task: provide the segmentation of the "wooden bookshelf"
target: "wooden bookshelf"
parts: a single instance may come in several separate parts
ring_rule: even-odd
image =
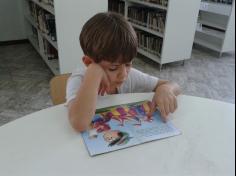
[[[140,43],[144,40],[151,42],[147,47],[153,46],[153,41],[148,37],[144,37],[150,35],[154,38],[162,42],[162,46],[159,51],[154,51],[149,48],[141,47],[138,48],[138,53],[142,55],[159,63],[161,68],[163,64],[179,61],[183,61],[191,58],[191,54],[194,37],[199,9],[200,4],[200,0],[192,0],[194,1],[184,0],[179,1],[177,0],[167,0],[165,5],[143,0],[109,0],[108,3],[125,3],[124,10],[120,9],[108,9],[111,11],[124,11],[124,15],[127,20],[131,23],[135,30],[141,31],[144,33],[138,38],[143,40]],[[115,5],[108,7],[115,7],[119,8],[123,6]],[[163,23],[164,24],[160,25],[160,20],[161,22],[163,18]],[[159,31],[160,26],[165,26]],[[144,14],[144,15],[139,18],[140,14]],[[157,27],[153,30],[152,26]],[[184,5],[187,8],[183,8]],[[149,24],[151,20],[151,25]]]
[[[235,34],[235,1],[228,1],[230,3],[215,2],[217,1],[207,0],[202,0],[200,7],[199,18],[194,41],[195,44],[202,46],[217,52],[218,52],[220,57],[223,53],[233,51],[235,48],[235,40],[234,42]]]

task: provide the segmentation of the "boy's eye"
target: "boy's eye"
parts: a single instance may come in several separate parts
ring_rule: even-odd
[[[117,67],[113,67],[109,68],[109,71],[116,71],[117,69]]]

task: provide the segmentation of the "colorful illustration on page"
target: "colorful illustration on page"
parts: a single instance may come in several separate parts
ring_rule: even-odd
[[[117,145],[119,146],[127,144],[131,138],[128,132],[122,130],[122,127],[123,127],[128,123],[132,123],[132,125],[138,128],[138,127],[142,126],[142,121],[151,122],[153,120],[146,116],[148,115],[146,114],[150,112],[151,102],[150,101],[146,101],[133,104],[121,105],[113,107],[103,109],[99,110],[92,121],[89,132],[89,137],[91,140],[97,138],[98,134],[103,133],[103,138],[106,143],[108,143],[108,146],[111,147]],[[121,130],[115,130],[111,129],[110,122],[117,122],[115,123]]]

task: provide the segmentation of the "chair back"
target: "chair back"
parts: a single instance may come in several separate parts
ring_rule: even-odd
[[[71,74],[61,74],[63,75],[59,75],[54,77],[50,80],[50,92],[53,104],[56,105],[61,104],[66,102],[66,89],[67,81]]]

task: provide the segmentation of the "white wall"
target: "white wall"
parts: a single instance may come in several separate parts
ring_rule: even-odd
[[[199,11],[201,0],[169,0],[167,20],[165,31],[165,36],[163,44],[162,53],[162,64],[169,63],[167,62],[172,62],[185,59],[189,59],[191,58],[192,48],[195,32],[196,31],[197,19]]]
[[[94,15],[99,12],[107,11],[108,5],[108,0],[68,0],[70,1],[62,0],[54,0],[56,20],[57,33],[60,64],[60,72],[65,73],[72,72],[75,68],[80,67],[80,68],[84,67],[82,60],[83,53],[80,46],[79,37],[80,33],[85,22]]]
[[[26,39],[26,36],[24,30],[24,19],[22,11],[22,4],[21,0],[0,0],[0,42],[2,41],[6,41],[17,40]]]

